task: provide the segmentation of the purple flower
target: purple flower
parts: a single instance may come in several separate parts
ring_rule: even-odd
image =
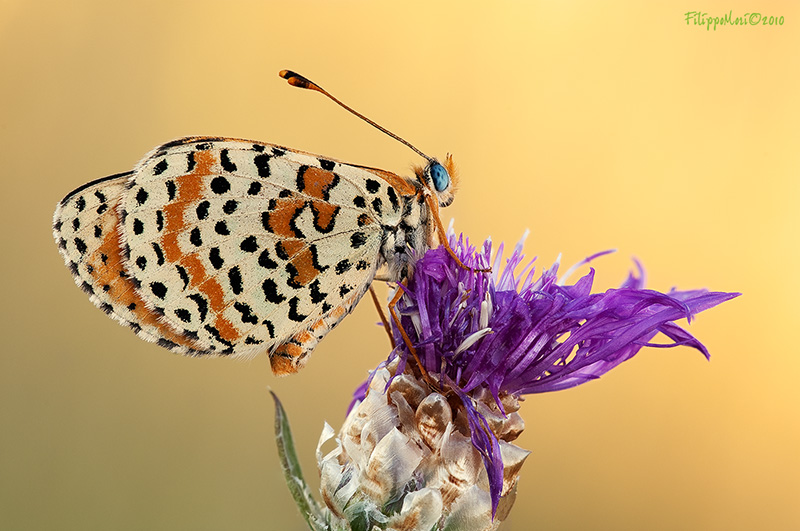
[[[594,268],[573,284],[565,284],[569,273],[558,280],[558,263],[536,275],[532,260],[517,274],[523,259],[521,241],[501,269],[502,245],[491,263],[491,242],[487,240],[478,251],[466,239],[450,234],[450,245],[462,262],[473,270],[462,269],[442,247],[427,252],[416,265],[415,271],[396,308],[425,370],[435,381],[441,391],[457,395],[464,405],[473,444],[480,453],[488,474],[493,513],[497,509],[503,486],[503,467],[497,435],[492,430],[484,408],[480,410],[474,397],[487,391],[493,396],[500,414],[505,414],[502,397],[561,390],[595,379],[634,355],[644,346],[672,347],[682,345],[695,348],[708,358],[709,352],[696,338],[675,323],[735,297],[740,294],[702,290],[661,292],[645,289],[643,268],[636,261],[637,273],[631,273],[620,288],[591,294]],[[390,358],[399,361],[398,375],[416,363],[395,327],[394,336],[398,346]],[[649,343],[660,332],[670,340],[666,345]],[[577,265],[582,265],[605,253],[597,253]],[[355,398],[360,398],[367,388],[362,386]],[[491,267],[491,273],[474,272]]]

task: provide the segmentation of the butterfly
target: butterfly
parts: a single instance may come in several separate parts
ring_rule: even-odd
[[[401,281],[411,274],[415,259],[438,242],[447,245],[438,209],[452,203],[456,187],[454,163],[449,155],[441,162],[420,152],[414,146],[345,105],[308,79],[286,69],[278,74],[294,86],[319,91],[349,111],[413,149],[427,160],[427,165],[416,167],[413,178],[263,142],[219,137],[189,137],[171,141],[152,150],[130,171],[92,181],[69,193],[56,207],[53,226],[56,243],[75,280],[96,306],[146,340],[179,353],[194,356],[250,356],[267,351],[274,374],[283,375],[299,371],[318,342],[354,308],[379,273],[382,280]]]

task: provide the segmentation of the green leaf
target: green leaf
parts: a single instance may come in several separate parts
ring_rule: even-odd
[[[270,391],[275,403],[275,432],[278,451],[288,488],[302,515],[312,531],[326,531],[329,527],[324,524],[324,520],[320,506],[312,496],[310,490],[303,477],[301,469],[296,452],[287,415],[280,401],[274,392]]]

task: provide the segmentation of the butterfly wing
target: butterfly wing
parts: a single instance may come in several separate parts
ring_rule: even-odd
[[[401,219],[396,190],[383,179],[378,191],[371,184],[377,175],[369,170],[272,145],[248,141],[199,137],[176,141],[157,148],[138,165],[129,179],[120,209],[123,220],[122,232],[127,249],[126,269],[140,284],[139,292],[149,308],[183,336],[191,338],[202,351],[228,355],[247,355],[269,350],[277,373],[295,372],[318,340],[351,310],[368,288],[379,265],[384,223]]]
[[[126,191],[126,184],[132,172],[128,172],[93,181],[67,195],[58,205],[54,217],[54,235],[60,252],[78,285],[89,295],[92,302],[122,324],[129,326],[142,338],[148,341],[157,342],[181,353],[196,354],[196,345],[191,339],[178,333],[149,310],[137,290],[137,283],[126,271],[120,239],[122,229],[117,208]]]

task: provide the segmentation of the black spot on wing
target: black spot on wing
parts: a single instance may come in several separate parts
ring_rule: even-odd
[[[188,295],[188,298],[192,300],[197,304],[201,322],[206,320],[208,309],[208,301],[200,294],[195,293]]]
[[[215,340],[229,347],[233,347],[232,343],[224,339],[216,328],[210,325],[204,325],[204,329],[210,333]],[[222,353],[226,353],[226,351],[222,351]]]
[[[159,232],[163,230],[164,220],[163,213],[161,210],[157,210],[156,213],[156,227]]]
[[[271,321],[264,319],[261,324],[266,326],[267,327],[270,338],[274,339],[275,337],[274,325]]]
[[[269,177],[270,173],[269,162],[271,156],[265,153],[261,153],[261,154],[254,156],[253,160],[258,172],[259,177]]]
[[[199,203],[196,209],[196,214],[198,219],[201,220],[206,219],[208,216],[210,206],[210,202],[206,200]]]
[[[242,293],[243,287],[241,272],[238,266],[235,266],[228,271],[228,277],[231,288],[234,294],[238,295]]]
[[[320,165],[324,170],[331,171],[334,169],[335,165],[336,164],[332,161],[324,159],[319,159]]]
[[[240,249],[245,252],[254,253],[259,247],[255,236],[251,235],[243,240],[240,244]]]
[[[167,349],[170,350],[176,349],[179,345],[176,343],[169,340],[162,338],[157,339],[157,344],[162,347]]]
[[[212,180],[210,185],[211,189],[214,193],[219,195],[227,193],[231,188],[230,182],[226,178],[221,176],[217,176]]]
[[[296,280],[300,273],[292,262],[287,262],[285,269],[288,274],[287,283],[288,286],[297,289],[302,288],[304,285]]]
[[[328,294],[321,291],[319,279],[315,279],[309,286],[311,299],[313,303],[317,304],[323,301],[327,298]]]
[[[217,234],[224,235],[230,235],[230,231],[227,226],[227,223],[224,221],[218,221],[215,225],[215,231]]]
[[[243,323],[257,324],[258,320],[257,316],[252,311],[251,307],[246,304],[240,302],[236,302],[233,306],[235,310],[241,313],[242,316],[241,319]]]
[[[378,181],[371,179],[367,179],[365,183],[368,192],[373,194],[378,192],[380,188],[380,184]]]
[[[297,322],[303,322],[309,316],[298,313],[299,300],[296,296],[289,299],[289,309],[288,316],[290,320]]]
[[[322,272],[326,271],[329,267],[328,265],[323,265],[319,263],[318,258],[318,250],[316,244],[309,244],[308,249],[312,258],[312,264],[316,270]]]
[[[196,164],[195,153],[194,151],[187,153],[187,172],[191,172],[195,167]]]
[[[248,195],[257,195],[260,191],[262,186],[260,182],[256,181],[253,181],[250,185],[248,191]]]
[[[264,249],[260,254],[258,260],[259,265],[267,269],[275,269],[278,267],[278,263],[271,259],[270,255],[267,249]]]
[[[288,260],[290,257],[283,244],[284,243],[280,241],[276,243],[275,248],[276,255],[281,259],[284,260]]]
[[[305,165],[301,165],[297,172],[296,179],[296,189],[302,193],[306,188],[305,181],[305,174],[309,167],[309,166]]]
[[[160,246],[157,242],[151,242],[151,245],[156,255],[157,259],[157,265],[163,265],[165,260],[164,259],[164,255]]]
[[[366,201],[364,197],[360,196],[356,196],[353,201],[353,203],[356,207],[361,208],[365,208],[366,206]]]
[[[152,282],[150,285],[151,292],[158,298],[163,300],[167,293],[167,287],[163,283],[159,282]]]
[[[228,172],[236,172],[237,168],[236,164],[231,161],[229,157],[229,149],[223,149],[220,154],[220,162],[223,169]]]
[[[144,225],[142,221],[140,219],[136,218],[133,222],[133,230],[134,234],[139,235],[143,233],[144,231]]]
[[[359,248],[365,244],[367,240],[367,238],[365,234],[361,232],[356,232],[351,235],[351,247],[355,249]]]
[[[148,193],[144,188],[140,188],[136,195],[136,200],[139,206],[143,205],[146,201],[148,197]]]
[[[238,202],[235,200],[231,199],[226,202],[223,206],[223,212],[226,214],[231,214],[235,212],[237,210],[238,206]]]
[[[163,172],[167,170],[168,166],[168,165],[166,158],[162,159],[154,166],[153,171],[154,175],[159,175],[163,173]]]
[[[266,301],[271,303],[278,304],[286,300],[285,296],[278,292],[278,286],[272,279],[268,278],[263,281],[262,286],[262,290],[265,296]]]
[[[74,243],[75,243],[75,247],[81,255],[85,253],[87,248],[86,246],[86,242],[85,242],[79,238],[75,238]]]
[[[394,211],[397,211],[399,208],[399,203],[397,195],[395,189],[390,185],[387,189],[387,195]]]
[[[223,266],[224,262],[220,254],[220,251],[218,247],[213,247],[209,252],[209,260],[214,268],[218,270]]]
[[[187,272],[185,268],[178,264],[175,265],[175,266],[178,273],[180,277],[183,282],[183,289],[185,290],[188,286],[190,279]]]
[[[292,216],[290,220],[289,226],[293,233],[296,238],[302,239],[306,238],[304,234],[296,224],[298,219],[301,215],[307,205],[296,209]]]
[[[191,312],[188,310],[183,308],[179,308],[174,311],[174,312],[177,317],[182,321],[186,323],[190,323],[191,321]]]
[[[378,197],[376,197],[372,202],[372,207],[378,215],[379,216],[383,215],[382,214],[382,200]]]
[[[168,194],[168,198],[171,202],[175,198],[177,189],[176,186],[175,182],[171,180],[169,180],[165,182],[165,184]]]
[[[93,288],[88,282],[84,281],[81,286],[81,290],[82,288],[86,293],[91,294],[89,295],[94,294],[94,290]]]
[[[349,270],[352,266],[349,260],[344,259],[336,264],[335,269],[336,274],[339,275],[343,274]]]
[[[199,227],[194,227],[190,233],[190,241],[194,246],[199,247],[203,244],[201,234]]]

